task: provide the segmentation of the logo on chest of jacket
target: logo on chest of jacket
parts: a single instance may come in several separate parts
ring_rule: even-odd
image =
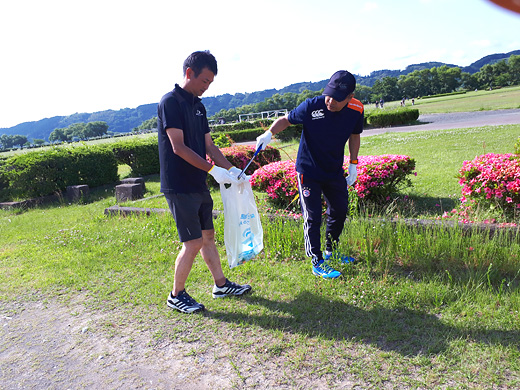
[[[204,114],[198,109],[197,108],[195,115],[198,116],[203,116]]]
[[[305,187],[302,188],[302,193],[303,197],[307,197],[306,198],[310,196],[311,194],[311,192],[309,188]]]
[[[318,109],[320,110],[316,110],[312,111],[311,116],[312,116],[312,120],[321,119],[323,119],[325,116],[323,109]]]

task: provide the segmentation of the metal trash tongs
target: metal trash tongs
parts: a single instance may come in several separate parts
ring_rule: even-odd
[[[243,176],[246,170],[252,162],[261,149],[263,144],[260,144],[258,148],[255,152],[251,159],[250,160],[245,167],[237,177],[238,180]]]

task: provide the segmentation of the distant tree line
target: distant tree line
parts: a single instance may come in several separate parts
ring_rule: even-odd
[[[444,65],[427,69],[417,70],[405,75],[394,77],[388,76],[376,81],[373,86],[358,85],[354,96],[366,104],[382,99],[386,101],[395,101],[404,98],[416,98],[426,96],[449,93],[462,90],[486,89],[520,84],[520,55],[511,55],[508,60],[502,60],[493,64],[486,64],[477,72],[473,74],[461,71],[460,67],[449,67]],[[299,94],[295,93],[276,94],[260,103],[244,105],[240,107],[221,110],[208,119],[217,121],[221,118],[228,122],[233,122],[238,120],[240,114],[245,114],[280,109],[292,110],[307,98],[320,95],[323,89],[319,91],[310,91],[306,90]]]
[[[412,98],[449,93],[461,90],[490,89],[520,84],[520,55],[511,55],[508,60],[502,60],[493,64],[486,64],[477,72],[473,74],[461,71],[460,67],[449,67],[445,65],[428,69],[419,70],[397,77],[385,77],[376,81],[372,87],[361,86],[356,91],[356,97],[366,103],[373,102],[380,99],[387,101],[393,101],[405,98]]]
[[[65,128],[58,128],[52,131],[49,137],[49,142],[69,142],[77,140],[84,140],[95,137],[99,137],[107,134],[108,126],[106,122],[98,121],[93,122],[85,123],[76,123],[69,126]]]
[[[5,149],[9,149],[18,146],[22,146],[28,142],[27,137],[22,135],[10,135],[2,134],[0,137],[0,149],[4,150]]]
[[[157,127],[157,117],[153,117],[153,118],[143,121],[138,127],[133,128],[132,132],[136,133],[140,132],[144,130],[149,130],[156,129]]]

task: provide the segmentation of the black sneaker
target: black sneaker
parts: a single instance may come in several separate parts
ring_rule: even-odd
[[[173,296],[173,292],[171,292],[167,300],[167,305],[172,308],[180,312],[185,313],[194,313],[203,311],[205,310],[205,306],[195,301],[184,289],[178,293],[176,297]]]
[[[252,287],[246,284],[242,285],[237,284],[226,279],[226,283],[221,287],[214,285],[212,294],[213,298],[222,298],[228,296],[240,296],[252,292]]]

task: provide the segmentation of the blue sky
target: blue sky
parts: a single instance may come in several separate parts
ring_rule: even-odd
[[[263,0],[258,2],[239,0],[198,0],[193,2],[173,0],[45,0],[0,0],[0,127],[10,127],[20,123],[59,115],[117,109],[158,102],[161,96],[182,80],[182,62],[192,51],[209,49],[217,58],[220,73],[204,96],[250,92],[273,88],[279,89],[296,82],[324,80],[338,69],[345,69],[364,76],[381,69],[403,69],[409,64],[436,61],[466,66],[486,55],[520,49],[520,15],[503,9],[486,0],[374,0],[370,1],[332,0]]]

